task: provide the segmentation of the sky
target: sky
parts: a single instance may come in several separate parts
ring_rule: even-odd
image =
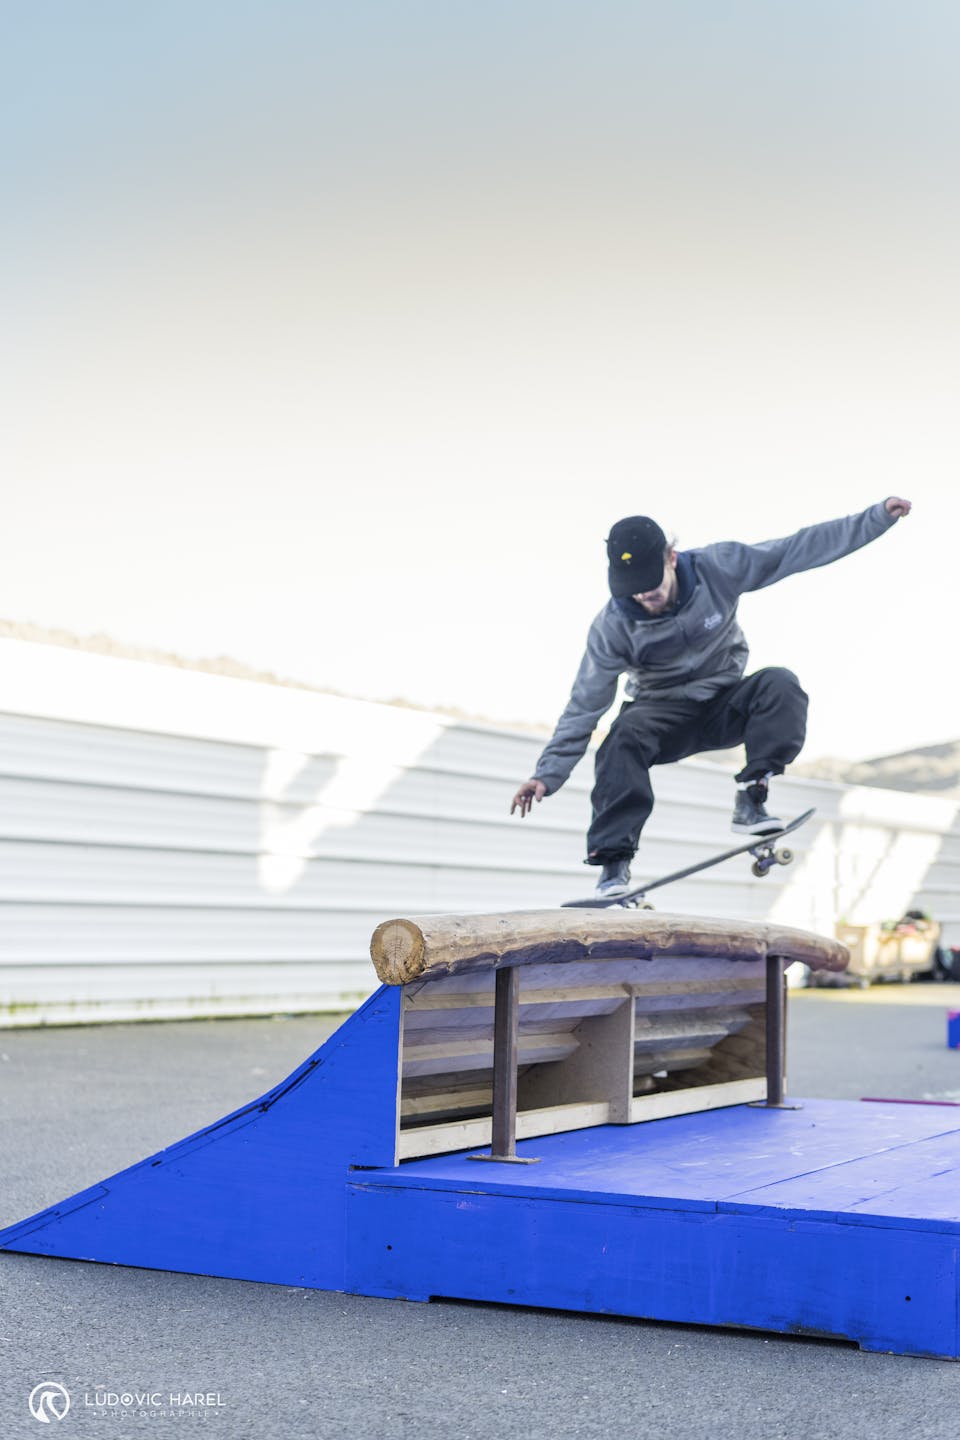
[[[960,690],[953,639],[958,603],[957,423],[960,214],[960,92],[954,82],[960,15],[954,3],[829,0],[593,1],[179,0],[0,0],[0,158],[5,205],[0,244],[3,523],[0,527],[0,616],[205,658],[221,655],[348,694],[453,707],[496,720],[553,723],[566,701],[591,619],[606,601],[604,536],[619,516],[650,513],[687,548],[726,538],[757,542],[903,494],[914,513],[861,553],[742,600],[752,665],[789,664],[812,697],[807,757],[879,755],[960,735]]]

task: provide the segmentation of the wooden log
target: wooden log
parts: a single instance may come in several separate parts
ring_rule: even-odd
[[[371,956],[379,979],[385,984],[400,985],[474,970],[607,959],[650,959],[654,957],[737,959],[763,959],[768,955],[783,956],[787,963],[801,961],[814,970],[845,970],[850,952],[838,941],[774,923],[740,922],[618,908],[602,910],[573,910],[519,911],[488,915],[441,915],[387,920],[378,925],[371,939]]]

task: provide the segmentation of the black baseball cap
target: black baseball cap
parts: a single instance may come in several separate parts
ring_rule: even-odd
[[[609,566],[608,573],[609,588],[614,597],[621,598],[654,590],[659,586],[664,576],[667,541],[663,530],[649,517],[633,516],[618,520],[611,529],[606,542]]]

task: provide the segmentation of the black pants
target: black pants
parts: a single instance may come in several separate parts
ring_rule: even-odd
[[[701,752],[745,744],[747,763],[736,777],[738,783],[781,772],[798,754],[804,742],[808,698],[793,672],[774,666],[743,678],[707,702],[640,699],[625,703],[596,756],[596,781],[592,796],[593,818],[587,839],[588,864],[604,864],[633,855],[654,801],[649,772],[652,765],[670,763]]]

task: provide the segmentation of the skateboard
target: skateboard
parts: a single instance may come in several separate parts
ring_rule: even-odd
[[[626,908],[643,907],[646,894],[652,890],[682,879],[741,855],[748,854],[754,857],[752,872],[756,877],[763,877],[776,865],[787,865],[793,861],[793,852],[788,847],[777,848],[778,842],[807,822],[816,811],[812,807],[778,830],[749,838],[749,842],[709,858],[686,868],[648,882],[620,895],[600,898],[594,897],[565,902],[563,908],[606,908],[618,905]]]

